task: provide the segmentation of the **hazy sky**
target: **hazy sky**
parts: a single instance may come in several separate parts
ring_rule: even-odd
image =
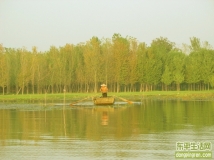
[[[151,41],[162,36],[179,45],[183,43],[191,44],[189,42],[190,37],[196,37],[203,41],[208,41],[214,48],[214,0],[0,0],[0,43],[2,43],[4,47],[19,48],[25,47],[29,50],[31,50],[32,46],[36,46],[38,50],[45,51],[49,49],[51,45],[58,47],[63,46],[67,43],[76,44],[90,40],[91,36],[96,36],[101,39],[104,38],[112,38],[114,33],[120,33],[123,37],[130,36],[134,37],[141,42],[145,42],[150,46]]]

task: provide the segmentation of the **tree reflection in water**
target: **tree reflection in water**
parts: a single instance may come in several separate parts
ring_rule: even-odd
[[[108,125],[108,121],[109,117],[108,116],[108,112],[107,111],[103,111],[102,116],[102,123],[100,124],[104,125]]]
[[[143,106],[137,105],[126,105],[119,107],[108,106],[104,107],[100,106],[92,107],[83,106],[74,108],[75,107],[59,107],[53,106],[33,108],[29,105],[23,109],[17,105],[17,109],[14,109],[14,104],[9,105],[3,109],[0,108],[0,140],[9,140],[13,139],[24,140],[33,140],[40,141],[44,135],[49,135],[56,139],[57,137],[76,138],[94,140],[100,140],[104,137],[115,138],[121,138],[132,137],[133,135],[137,135],[153,133],[162,133],[168,131],[173,131],[179,129],[183,129],[188,126],[191,126],[198,129],[202,127],[214,125],[214,110],[212,101],[202,102],[167,101],[145,101]]]

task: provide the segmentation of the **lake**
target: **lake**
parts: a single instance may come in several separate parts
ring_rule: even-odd
[[[35,104],[23,104],[1,103],[0,106],[0,159],[3,160],[13,159],[32,160],[84,159],[175,159],[175,152],[178,151],[178,144],[207,143],[210,145],[202,151],[208,151],[214,153],[214,101],[192,101],[146,100],[141,103],[128,104],[120,102],[112,106],[95,106],[90,102],[81,103],[75,106],[50,105],[46,106]]]

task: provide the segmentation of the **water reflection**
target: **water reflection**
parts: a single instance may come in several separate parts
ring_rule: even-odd
[[[100,124],[104,125],[108,125],[108,112],[107,111],[103,111],[102,116],[102,123]]]
[[[6,154],[0,154],[0,159],[14,159],[8,155],[20,156],[21,152],[15,152],[15,150],[27,150],[26,156],[30,159],[38,159],[38,155],[42,159],[55,159],[52,155],[56,155],[56,150],[65,160],[71,157],[86,159],[84,158],[112,159],[116,158],[123,159],[133,158],[146,159],[174,159],[174,154],[176,141],[195,141],[193,140],[211,141],[214,146],[213,136],[214,138],[214,101],[208,101],[186,102],[180,101],[144,101],[143,105],[135,104],[130,105],[126,104],[120,104],[112,106],[103,106],[83,105],[71,107],[69,106],[46,106],[48,107],[26,104],[20,105],[14,104],[0,104],[0,148]],[[33,151],[37,150],[38,154]],[[48,152],[49,156],[46,155]]]

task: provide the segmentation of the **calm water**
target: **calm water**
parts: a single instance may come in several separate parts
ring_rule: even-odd
[[[90,102],[71,107],[67,106],[48,106],[46,107],[35,104],[0,104],[0,159],[5,160],[12,159],[35,160],[82,159],[175,159],[176,142],[202,142],[207,141],[211,143],[214,149],[214,101],[144,101],[143,104],[130,104],[118,103],[114,106],[98,107],[93,106]]]

